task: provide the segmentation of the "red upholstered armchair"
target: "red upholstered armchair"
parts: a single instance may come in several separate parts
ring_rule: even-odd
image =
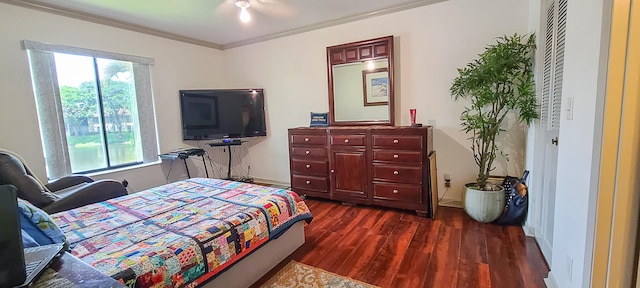
[[[34,177],[25,164],[17,157],[11,153],[0,150],[0,185],[5,184],[9,184],[16,187],[18,197],[28,201],[50,214],[71,209],[125,195],[127,194],[127,190],[120,182],[113,180],[101,180],[95,181],[89,177],[78,175],[73,175],[61,178],[51,183],[44,185]]]

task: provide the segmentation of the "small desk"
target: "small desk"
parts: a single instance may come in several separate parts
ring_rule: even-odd
[[[209,178],[208,170],[207,167],[204,156],[205,152],[203,149],[194,148],[192,149],[188,149],[182,150],[161,154],[159,156],[161,159],[168,160],[182,159],[184,163],[188,177],[191,178],[188,166],[186,160],[187,159],[192,156],[201,156],[205,169],[206,177]]]

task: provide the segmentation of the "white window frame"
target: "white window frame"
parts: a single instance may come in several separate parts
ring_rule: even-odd
[[[55,179],[70,175],[72,172],[65,131],[61,100],[57,78],[54,53],[63,53],[97,58],[101,58],[132,62],[135,81],[136,99],[138,108],[137,114],[134,120],[138,122],[144,163],[158,162],[158,144],[155,114],[152,91],[150,66],[154,64],[154,59],[150,58],[61,45],[48,44],[34,41],[24,40],[23,47],[28,53],[31,70],[32,81],[37,107],[48,178]],[[120,167],[106,170],[119,169]]]

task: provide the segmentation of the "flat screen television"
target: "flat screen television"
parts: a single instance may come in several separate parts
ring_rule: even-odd
[[[207,90],[180,90],[181,115],[183,140],[209,140],[229,138],[240,138],[262,136],[266,136],[266,128],[264,108],[264,89],[209,89]]]

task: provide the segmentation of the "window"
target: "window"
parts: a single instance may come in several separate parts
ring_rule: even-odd
[[[149,66],[153,63],[153,59],[58,45],[52,45],[29,41],[24,41],[24,47],[28,50],[48,177],[53,179],[74,173],[83,173],[106,170],[143,163],[157,161],[157,140],[151,90]]]

